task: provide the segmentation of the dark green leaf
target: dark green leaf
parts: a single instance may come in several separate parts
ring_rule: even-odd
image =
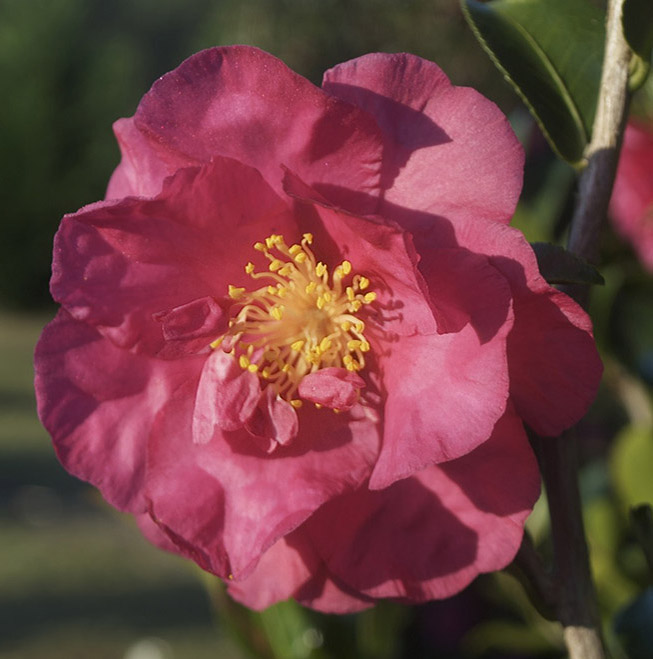
[[[650,69],[651,50],[653,49],[653,8],[650,0],[625,0],[622,13],[622,23],[625,37],[634,54],[631,64],[630,86],[631,90],[637,89],[643,84],[647,77]]]
[[[464,13],[471,27],[483,47],[524,101],[538,122],[552,146],[561,157],[577,166],[582,164],[584,149],[590,138],[600,83],[605,33],[603,12],[587,0],[492,0],[486,3],[475,0],[461,0]]]
[[[535,253],[542,276],[551,284],[604,284],[604,279],[594,266],[560,246],[548,243],[532,243],[532,247]]]

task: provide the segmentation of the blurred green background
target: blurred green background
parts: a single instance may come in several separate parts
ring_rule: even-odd
[[[562,657],[560,629],[538,616],[516,581],[504,575],[484,577],[456,598],[419,607],[382,606],[358,616],[319,616],[287,603],[258,617],[228,602],[214,583],[207,584],[193,566],[148,546],[130,520],[105,506],[93,489],[67,475],[55,459],[48,437],[36,418],[32,386],[32,350],[42,328],[55,312],[47,291],[53,234],[62,215],[103,197],[108,179],[120,156],[110,126],[117,118],[130,115],[153,81],[196,51],[214,45],[241,43],[256,45],[282,58],[289,66],[318,84],[325,68],[370,51],[409,51],[437,62],[456,84],[474,86],[508,112],[529,153],[524,195],[515,220],[531,240],[561,239],[574,193],[573,171],[555,160],[518,101],[476,43],[455,0],[0,0],[0,76],[6,91],[0,107],[0,188],[3,230],[0,251],[0,659],[201,659],[208,657],[420,658],[494,657]],[[653,498],[646,484],[650,471],[632,480],[632,465],[651,464],[650,386],[653,381],[653,287],[627,248],[608,231],[605,248],[607,285],[595,296],[597,335],[609,369],[599,403],[582,427],[583,481],[600,594],[609,630],[611,616],[638,598],[647,569],[626,515],[628,504]],[[546,506],[541,502],[529,524],[537,544],[547,550]]]

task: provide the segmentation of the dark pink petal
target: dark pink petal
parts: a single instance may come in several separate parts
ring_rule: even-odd
[[[158,356],[171,359],[208,349],[209,344],[224,333],[227,329],[229,317],[215,298],[209,296],[178,306],[173,309],[153,314],[153,318],[160,323],[165,344]]]
[[[172,392],[184,381],[198,379],[202,358],[192,358],[175,362],[167,362],[133,354],[120,350],[90,327],[73,319],[63,310],[45,329],[35,351],[36,388],[39,417],[53,438],[58,457],[69,472],[95,485],[109,502],[121,509],[133,512],[143,511],[145,506],[142,494],[147,441],[153,420]]]
[[[266,452],[271,452],[279,446],[288,445],[297,435],[299,428],[298,418],[294,408],[286,401],[278,397],[271,387],[267,387],[260,395],[258,405],[253,414],[247,421],[246,426],[251,435],[262,441],[261,445],[265,447]]]
[[[150,139],[136,128],[133,118],[116,120],[113,127],[115,135],[119,144],[122,156],[121,162],[114,172],[109,183],[106,195],[106,199],[118,199],[131,196],[154,197],[160,192],[165,178],[172,175],[182,168],[202,164],[198,161],[170,150],[155,140]]]
[[[264,554],[253,572],[244,581],[228,581],[228,588],[230,595],[239,602],[256,610],[262,610],[280,601],[293,597],[305,605],[320,611],[343,614],[362,610],[370,607],[375,603],[372,599],[341,587],[332,580],[323,561],[317,554],[301,527],[290,535],[280,539]]]
[[[411,236],[392,222],[373,217],[362,218],[321,203],[319,194],[306,185],[292,172],[287,171],[283,182],[286,192],[300,201],[297,213],[317,214],[320,227],[316,229],[316,242],[326,248],[333,243],[338,246],[329,253],[324,248],[321,254],[326,254],[333,261],[344,258],[350,260],[356,273],[366,276],[371,281],[369,290],[377,294],[377,303],[366,308],[368,320],[377,322],[385,334],[405,335],[436,332],[436,323],[429,303],[427,286],[417,268],[419,258],[412,243]],[[320,257],[328,262],[329,258]]]
[[[253,570],[262,553],[299,525],[321,505],[335,496],[357,488],[368,478],[378,451],[378,429],[365,414],[353,420],[348,414],[337,415],[328,410],[317,410],[305,405],[299,411],[302,434],[289,445],[279,447],[271,454],[267,454],[258,447],[247,430],[217,433],[207,444],[194,443],[190,432],[194,389],[179,390],[155,420],[149,446],[148,474],[146,495],[151,504],[151,514],[183,554],[199,561],[204,568],[226,578],[231,572],[236,579],[243,579]]]
[[[325,368],[304,377],[300,383],[298,392],[301,398],[328,408],[344,411],[350,410],[358,400],[360,389],[365,386],[365,382],[355,373],[342,368]]]
[[[539,477],[536,463],[519,420],[510,409],[496,427],[491,439],[469,454],[450,463],[425,470],[382,491],[361,490],[334,500],[323,507],[307,522],[306,527],[316,549],[326,562],[329,571],[353,589],[375,598],[384,597],[405,598],[415,601],[448,597],[461,590],[478,574],[501,569],[512,560],[521,542],[524,522],[539,494]]]
[[[514,326],[508,338],[508,360],[510,371],[510,394],[519,415],[537,432],[544,435],[557,435],[581,418],[595,397],[602,371],[602,365],[594,342],[590,318],[572,299],[548,285],[539,272],[533,251],[519,231],[496,223],[461,222],[455,226],[455,238],[461,246],[489,257],[489,262],[505,277],[511,288],[513,298]]]
[[[373,118],[348,104],[330,96],[289,69],[278,59],[260,50],[245,46],[233,46],[202,51],[188,59],[175,70],[159,79],[141,102],[134,117],[134,126],[143,134],[132,142],[130,135],[123,135],[123,151],[143,150],[139,142],[144,138],[155,149],[166,153],[161,159],[176,161],[207,162],[216,155],[228,156],[259,169],[275,190],[281,191],[282,164],[296,171],[310,184],[332,184],[374,195],[378,193],[383,138]],[[341,191],[339,200],[355,206],[347,191]],[[149,183],[153,167],[148,162],[146,172]]]
[[[506,322],[512,323],[511,302],[512,295],[510,287],[506,279],[489,261],[487,257],[461,248],[435,248],[425,249],[420,264],[420,270],[428,284],[431,302],[440,333],[458,332],[467,324],[471,324],[482,343],[493,339]]]
[[[523,152],[503,113],[490,101],[472,89],[452,86],[443,72],[434,64],[413,55],[376,53],[364,56],[337,66],[325,73],[323,87],[328,92],[358,106],[375,117],[386,138],[382,177],[383,199],[397,206],[447,217],[451,220],[483,218],[509,222],[520,194],[524,159]]]
[[[242,428],[247,420],[252,416],[259,400],[260,392],[259,380],[257,376],[241,368],[235,358],[218,349],[213,351],[205,361],[195,399],[192,421],[192,433],[193,441],[200,444],[208,443],[218,430],[236,430]]]
[[[649,270],[653,271],[653,129],[649,126],[631,122],[626,128],[610,208],[616,229],[632,243],[642,262]]]
[[[371,478],[370,488],[380,489],[431,465],[458,457],[470,452],[489,438],[496,423],[506,410],[509,382],[506,355],[506,335],[511,327],[511,314],[490,341],[482,342],[472,326],[468,325],[456,333],[401,338],[387,346],[388,353],[380,363],[385,391],[385,419],[382,450]]]
[[[223,297],[229,285],[250,284],[243,267],[251,257],[252,244],[273,231],[286,234],[291,239],[296,233],[295,223],[286,206],[253,169],[230,160],[217,159],[205,167],[181,170],[167,182],[161,194],[154,200],[130,198],[117,202],[96,204],[64,218],[56,237],[51,288],[53,296],[75,317],[92,325],[119,346],[158,355],[166,343],[160,325],[152,316],[157,312],[175,308],[202,297]]]

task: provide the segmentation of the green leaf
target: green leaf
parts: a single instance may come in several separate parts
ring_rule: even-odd
[[[549,284],[605,284],[604,279],[596,268],[583,259],[557,245],[549,243],[531,243],[537,259],[539,270]]]
[[[475,0],[460,0],[464,14],[474,33],[493,61],[522,98],[535,118],[554,149],[563,159],[576,166],[582,165],[584,149],[590,139],[600,83],[605,34],[604,13],[587,0],[492,0],[486,3]]]
[[[622,12],[622,23],[625,38],[634,53],[631,63],[631,68],[629,85],[632,92],[642,86],[648,75],[650,68],[651,51],[653,47],[653,13],[650,0],[625,0]]]

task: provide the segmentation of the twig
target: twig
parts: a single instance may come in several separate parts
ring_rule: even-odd
[[[590,572],[588,551],[583,525],[581,504],[577,480],[577,463],[575,439],[571,432],[554,439],[546,439],[539,442],[541,467],[549,501],[554,549],[554,574],[558,587],[557,616],[564,628],[564,636],[570,659],[603,659],[605,655],[601,635],[596,598]],[[591,141],[586,152],[588,164],[580,179],[578,200],[573,219],[568,246],[569,250],[592,262],[597,262],[601,226],[606,215],[614,181],[628,105],[627,81],[630,51],[623,37],[621,14],[624,0],[608,0],[606,39],[601,85]],[[590,292],[588,286],[575,286],[565,290],[586,307]]]

